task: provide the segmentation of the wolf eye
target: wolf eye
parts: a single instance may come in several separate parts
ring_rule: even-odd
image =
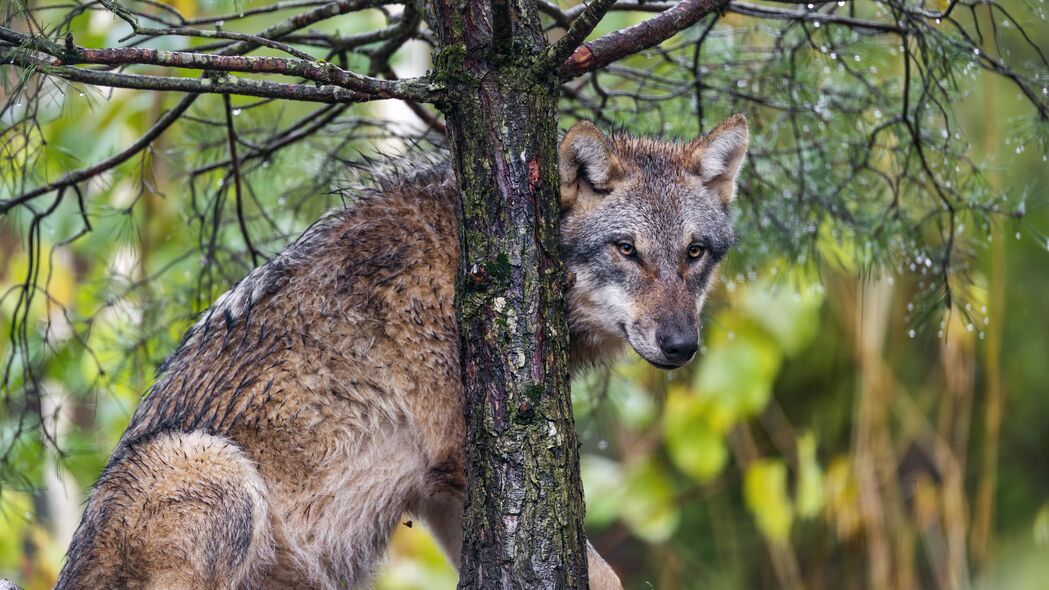
[[[636,249],[633,243],[627,241],[623,241],[616,244],[616,247],[619,253],[625,257],[631,258],[636,255]]]
[[[689,244],[687,251],[688,257],[691,259],[697,259],[701,257],[704,253],[704,249],[701,245],[696,243]]]

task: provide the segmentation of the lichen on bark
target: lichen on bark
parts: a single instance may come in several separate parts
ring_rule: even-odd
[[[556,69],[540,65],[546,43],[533,3],[485,3],[466,0],[434,1],[430,7],[440,43],[434,74],[446,87],[447,100],[439,105],[446,116],[453,161],[460,187],[461,254],[457,300],[469,439],[466,443],[468,476],[460,588],[585,588],[587,584],[582,490],[578,473],[578,446],[571,412],[567,365],[567,325],[563,297],[566,279],[558,248],[559,201],[556,156],[558,79]]]

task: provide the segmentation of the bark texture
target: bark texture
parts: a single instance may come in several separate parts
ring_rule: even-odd
[[[545,58],[546,42],[533,2],[437,0],[431,6],[441,46],[435,61],[437,83],[444,85],[449,100],[440,105],[447,118],[451,148],[460,186],[461,254],[457,300],[469,436],[467,444],[467,486],[460,588],[583,588],[587,587],[583,495],[578,473],[578,446],[573,423],[568,384],[566,316],[562,296],[566,278],[558,252],[559,201],[556,158],[558,69]]]

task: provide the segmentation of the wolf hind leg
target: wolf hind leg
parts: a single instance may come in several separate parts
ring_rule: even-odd
[[[449,492],[441,492],[430,496],[421,501],[414,512],[421,518],[440,545],[450,563],[458,570],[460,566],[460,560],[463,541],[462,521],[463,511],[463,499],[460,494]]]
[[[232,590],[248,587],[272,560],[273,548],[267,489],[253,463],[228,439],[198,432],[162,434],[145,442],[133,444],[105,470],[86,509],[84,519],[73,540],[57,588],[121,587],[130,589],[215,589]]]

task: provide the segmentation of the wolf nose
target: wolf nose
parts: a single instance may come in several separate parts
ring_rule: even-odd
[[[677,328],[663,329],[657,336],[658,344],[668,361],[675,364],[684,363],[691,359],[698,347],[698,337],[695,330]]]

